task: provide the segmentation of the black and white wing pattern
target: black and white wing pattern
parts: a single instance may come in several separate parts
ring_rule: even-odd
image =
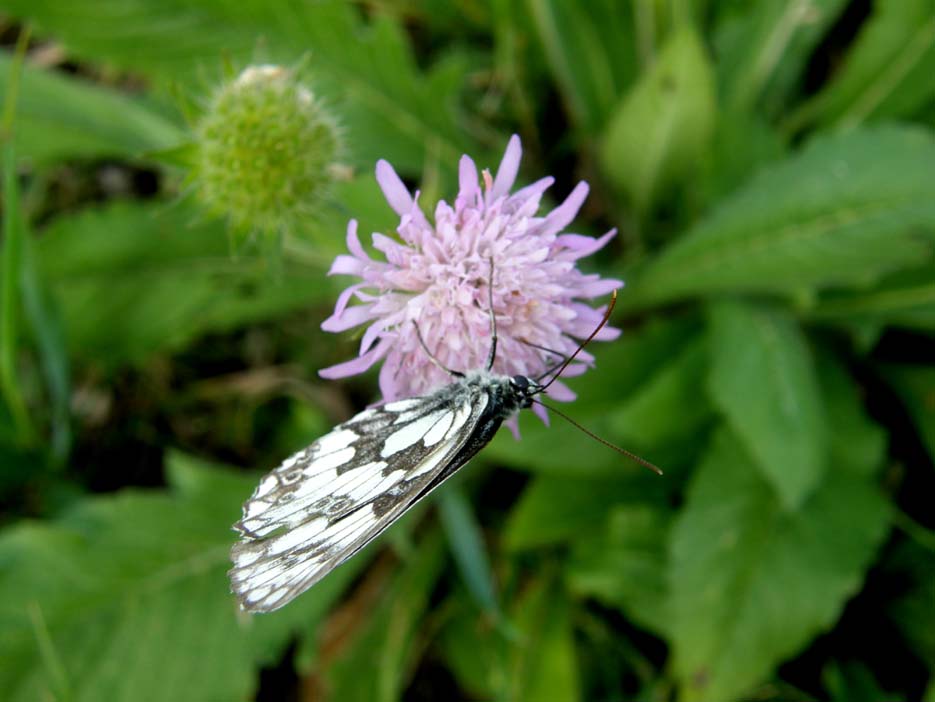
[[[232,550],[231,583],[243,609],[265,613],[282,607],[370,542],[413,505],[469,459],[493,435],[506,413],[495,388],[510,380],[488,377],[457,381],[430,395],[393,402],[363,411],[291,457],[263,478],[243,508],[243,518],[233,527],[242,537]]]

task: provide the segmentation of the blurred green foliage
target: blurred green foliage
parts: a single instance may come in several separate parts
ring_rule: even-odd
[[[0,258],[0,689],[9,700],[475,699],[492,700],[935,700],[935,20],[934,0],[667,0],[401,0],[393,2],[262,0],[7,0],[1,11],[0,93],[14,124],[3,133],[3,228]],[[422,189],[422,203],[453,195],[461,152],[490,167],[511,132],[524,138],[524,181],[554,173],[560,198],[583,176],[593,188],[579,231],[622,230],[614,249],[592,264],[628,282],[620,297],[621,340],[595,349],[597,369],[570,382],[580,398],[567,410],[590,429],[666,468],[660,479],[562,424],[548,428],[526,417],[521,442],[503,434],[429,506],[418,509],[383,539],[280,612],[252,618],[238,613],[225,576],[232,523],[260,473],[374,397],[374,378],[327,384],[314,371],[354,354],[354,339],[328,339],[318,328],[343,284],[324,277],[351,216],[367,231],[392,231],[395,219],[372,180],[373,163],[384,157]],[[280,266],[249,246],[233,255],[229,231],[192,201],[176,158],[226,65],[240,69],[253,61],[295,66],[341,121],[348,173],[318,212],[285,238]],[[34,32],[20,72],[11,45],[27,25]]]

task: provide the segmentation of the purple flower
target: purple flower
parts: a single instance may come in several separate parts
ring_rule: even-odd
[[[428,348],[447,368],[464,371],[483,367],[490,345],[488,292],[490,256],[494,263],[493,299],[499,342],[494,372],[535,377],[554,365],[558,358],[536,346],[570,354],[601,320],[603,309],[594,309],[579,300],[605,296],[623,283],[578,271],[576,261],[601,249],[616,233],[614,229],[597,239],[562,231],[572,222],[587,195],[589,186],[581,181],[561,205],[545,216],[537,216],[542,194],[554,181],[549,176],[511,194],[521,158],[520,139],[512,136],[495,178],[483,170],[483,191],[474,162],[465,154],[459,164],[460,189],[453,207],[441,200],[435,208],[434,224],[427,219],[396,173],[386,161],[377,162],[376,177],[390,206],[399,214],[398,240],[377,232],[372,235],[373,247],[385,255],[386,262],[371,259],[359,242],[356,220],[348,222],[347,243],[351,255],[338,255],[328,274],[353,275],[362,280],[340,294],[333,315],[323,322],[322,329],[338,333],[366,323],[358,358],[319,371],[323,378],[339,378],[361,373],[383,359],[379,382],[384,401],[424,394],[452,380],[432,363],[417,339],[416,322]],[[558,380],[547,391],[554,400],[571,401],[576,395]],[[563,376],[581,375],[594,359],[584,351]],[[595,338],[609,341],[619,336],[619,330],[606,326]],[[533,409],[545,419],[544,409],[535,405]],[[349,305],[353,297],[362,304]]]

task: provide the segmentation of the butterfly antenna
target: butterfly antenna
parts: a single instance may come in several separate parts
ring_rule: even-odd
[[[576,350],[560,365],[551,379],[545,384],[541,386],[540,392],[546,389],[557,380],[560,375],[582,350],[589,344],[605,325],[608,321],[611,315],[615,305],[617,297],[617,291],[613,290],[611,294],[611,299],[601,321],[584,342],[580,344]]]
[[[602,438],[598,436],[567,415],[551,406],[544,403],[534,398],[533,402],[542,406],[559,416],[593,439],[607,447],[623,455],[637,463],[649,469],[659,475],[663,475],[663,471],[658,467],[645,459]]]
[[[537,383],[549,376],[557,369],[568,359],[568,355],[558,351],[521,339],[517,339],[517,341],[525,345],[550,353],[559,357],[560,358],[557,362],[550,366],[543,372],[534,378]]]

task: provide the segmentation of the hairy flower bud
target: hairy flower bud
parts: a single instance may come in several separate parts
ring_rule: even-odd
[[[339,138],[335,122],[312,92],[300,83],[293,72],[280,66],[261,65],[248,67],[237,78],[221,87],[216,93],[196,126],[197,150],[192,179],[202,201],[212,210],[227,217],[236,230],[265,232],[291,229],[314,210],[331,184],[334,163],[339,151]]]

